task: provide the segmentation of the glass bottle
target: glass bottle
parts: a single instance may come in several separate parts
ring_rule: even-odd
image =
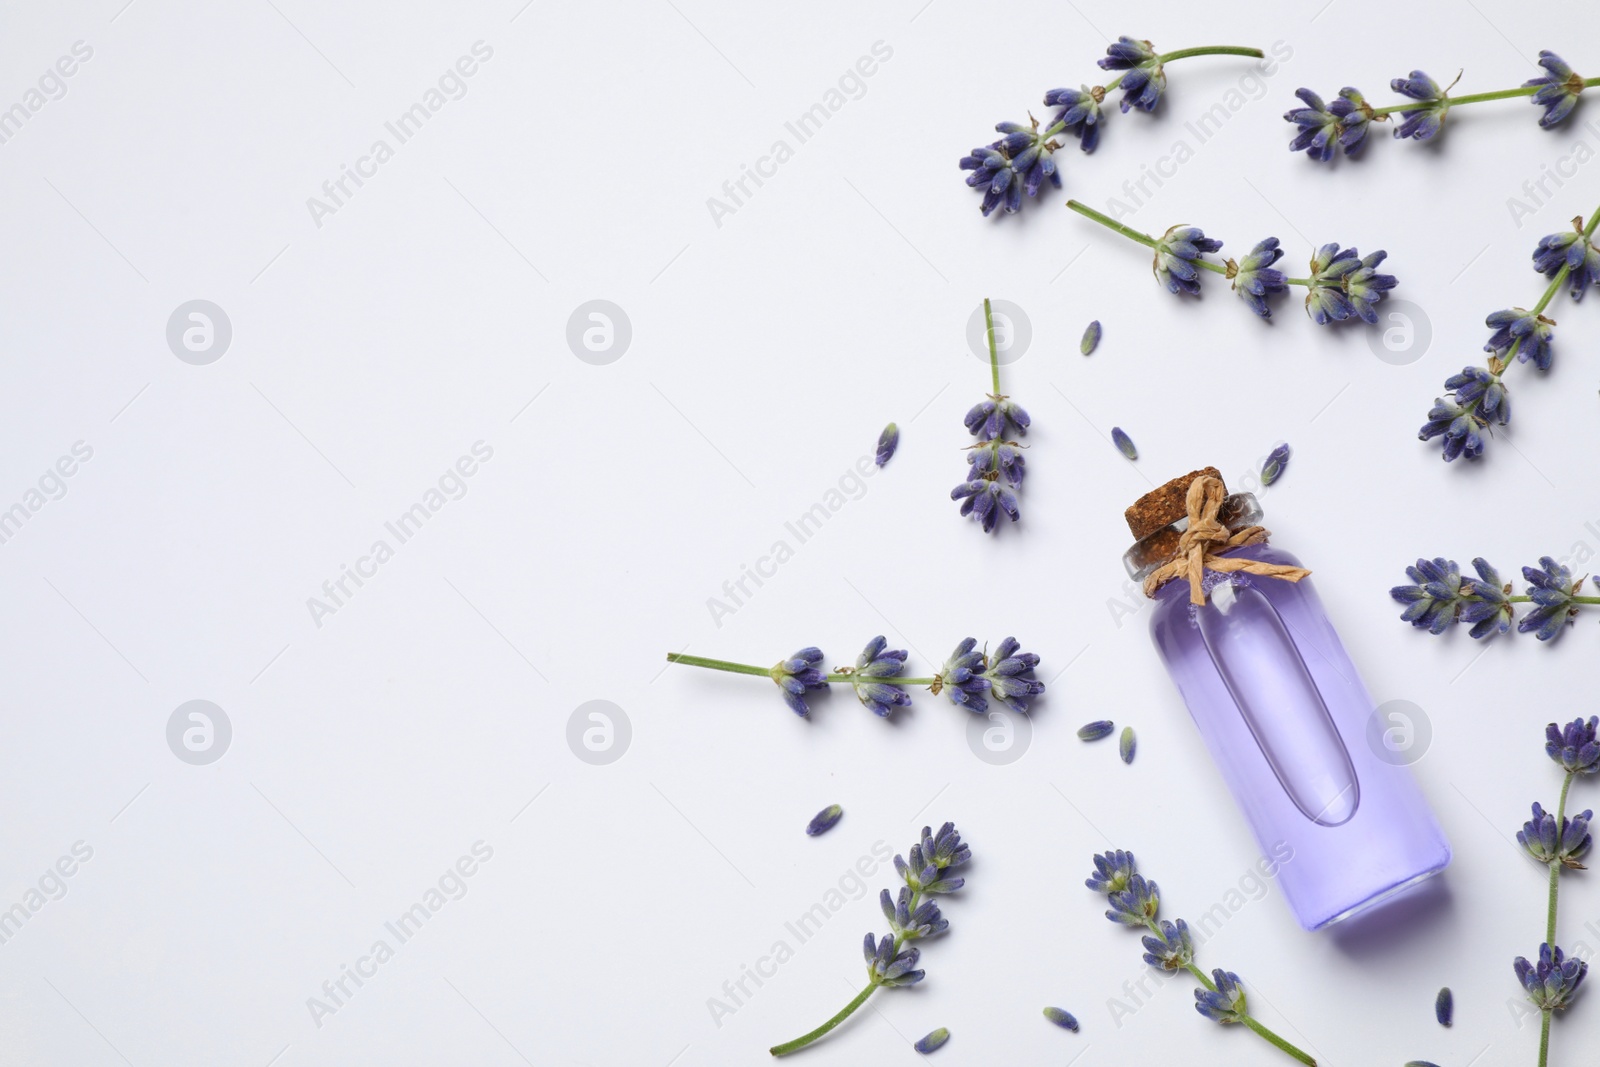
[[[1309,581],[1206,570],[1206,603],[1193,606],[1189,581],[1182,577],[1168,580],[1154,592],[1151,637],[1264,854],[1278,860],[1281,889],[1303,928],[1317,929],[1342,920],[1446,868],[1451,850],[1406,763],[1383,743],[1385,726]],[[1214,467],[1177,478],[1143,497],[1126,511],[1136,542],[1123,559],[1130,575],[1140,581],[1176,555],[1179,538],[1189,523],[1185,501],[1191,481],[1204,474],[1222,480]],[[1257,524],[1262,513],[1252,494],[1226,495],[1216,518],[1232,532]],[[1220,551],[1218,555],[1298,567],[1297,558],[1264,542]]]

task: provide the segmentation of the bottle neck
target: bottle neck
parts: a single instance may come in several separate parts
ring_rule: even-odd
[[[1182,535],[1189,528],[1189,518],[1185,515],[1137,541],[1123,556],[1124,565],[1130,577],[1140,582],[1156,570],[1176,557]],[[1262,509],[1252,493],[1237,493],[1226,498],[1218,512],[1218,520],[1232,532],[1258,524],[1263,517]],[[1240,549],[1232,549],[1228,554]]]

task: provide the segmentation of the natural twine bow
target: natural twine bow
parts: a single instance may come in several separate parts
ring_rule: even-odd
[[[1297,582],[1309,575],[1310,571],[1304,568],[1215,554],[1225,550],[1265,542],[1269,532],[1257,524],[1232,532],[1217,519],[1225,497],[1225,489],[1221,480],[1209,475],[1200,475],[1188,487],[1186,502],[1188,525],[1179,538],[1177,555],[1145,578],[1144,593],[1153,598],[1157,589],[1169,580],[1186,577],[1189,583],[1191,604],[1202,605],[1207,601],[1202,579],[1206,570],[1221,572],[1243,572]]]

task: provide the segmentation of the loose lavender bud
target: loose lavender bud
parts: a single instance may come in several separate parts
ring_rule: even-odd
[[[1044,1008],[1042,1013],[1047,1020],[1059,1027],[1075,1032],[1079,1032],[1079,1024],[1076,1018],[1069,1012],[1062,1008],[1050,1006]]]
[[[1437,1021],[1441,1026],[1451,1027],[1453,1019],[1453,994],[1449,987],[1443,987],[1438,992],[1435,1004],[1435,1013]]]
[[[808,836],[818,836],[830,830],[842,817],[842,809],[840,805],[834,804],[817,813],[808,824],[805,831]]]
[[[928,1054],[942,1047],[950,1038],[949,1029],[941,1027],[932,1031],[914,1043],[913,1047],[918,1053]]]
[[[1083,725],[1077,732],[1079,739],[1086,742],[1102,739],[1114,731],[1114,722],[1107,720],[1100,720]]]
[[[883,430],[878,440],[875,458],[875,465],[882,468],[894,454],[898,446],[899,432],[896,423],[890,422]]]
[[[1262,468],[1261,479],[1263,486],[1270,486],[1280,479],[1286,469],[1291,453],[1290,446],[1286,444],[1280,444],[1272,450]]]
[[[1119,741],[1119,756],[1125,764],[1131,764],[1134,758],[1137,744],[1134,729],[1130,726],[1123,729]]]
[[[1097,348],[1102,336],[1102,326],[1098,320],[1094,320],[1087,326],[1080,343],[1080,351],[1082,355],[1089,356]]]
[[[1111,434],[1113,442],[1122,454],[1131,461],[1137,460],[1138,456],[1136,447],[1129,436],[1119,427],[1113,427]]]

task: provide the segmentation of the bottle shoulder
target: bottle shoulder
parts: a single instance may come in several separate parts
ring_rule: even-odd
[[[1152,625],[1160,625],[1161,620],[1176,613],[1186,613],[1190,610],[1188,582],[1180,579],[1166,582],[1155,594],[1156,610],[1152,618]],[[1222,556],[1247,558],[1263,562],[1295,567],[1303,567],[1301,560],[1292,553],[1269,542],[1226,550]],[[1275,581],[1278,579],[1257,579],[1261,581]],[[1210,573],[1208,581],[1216,576]]]

